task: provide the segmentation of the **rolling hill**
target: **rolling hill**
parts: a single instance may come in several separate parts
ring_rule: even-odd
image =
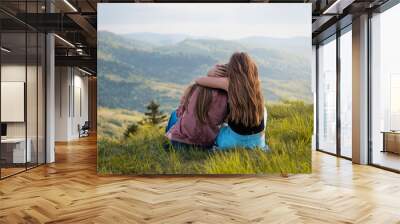
[[[267,101],[278,101],[284,99],[298,99],[311,102],[312,96],[310,89],[311,79],[311,45],[307,49],[306,38],[279,39],[264,37],[252,37],[235,40],[227,40],[191,37],[192,36],[145,33],[119,35],[104,31],[100,31],[98,37],[98,64],[99,106],[113,108],[121,108],[142,111],[147,103],[153,99],[159,102],[164,110],[171,110],[177,105],[181,94],[187,85],[194,79],[199,76],[205,75],[209,68],[216,63],[226,63],[233,52],[238,51],[246,51],[255,59],[259,67],[260,76],[263,86],[264,95]]]

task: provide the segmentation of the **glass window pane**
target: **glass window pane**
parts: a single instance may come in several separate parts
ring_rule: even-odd
[[[38,99],[38,66],[37,68],[38,60],[38,36],[36,30],[27,29],[27,66],[26,95],[26,103],[27,119],[26,123],[27,127],[27,138],[28,150],[30,147],[30,160],[27,164],[28,169],[29,168],[37,166],[38,154],[38,141],[37,137],[38,127],[38,110],[37,106],[38,102],[37,97]],[[25,11],[30,14],[37,13],[39,8],[38,1],[32,1],[27,3]],[[33,17],[32,20],[37,20],[37,17]],[[32,21],[34,23],[38,21]]]
[[[22,22],[13,18],[0,11],[0,33],[1,55],[0,61],[1,69],[1,111],[2,137],[0,147],[0,177],[2,178],[16,173],[45,162],[45,60],[45,35],[37,32],[34,28],[29,28]],[[20,16],[26,13],[41,13],[45,12],[45,0],[38,1],[0,1],[0,7],[8,11]]]
[[[318,112],[319,116],[318,123],[318,149],[332,153],[336,153],[336,42],[337,41],[333,40],[323,45],[320,45],[318,49],[318,91]]]
[[[352,158],[352,35],[351,31],[350,31],[340,36],[340,109],[341,131],[341,155],[347,157]]]
[[[38,80],[37,78],[38,84],[38,164],[42,164],[45,163],[45,80],[45,61],[46,57],[45,48],[45,36],[43,33],[39,33],[38,38],[39,38],[38,43]]]
[[[372,75],[371,79],[372,97],[371,101],[372,139],[372,163],[393,169],[400,170],[400,115],[399,111],[400,79],[400,65],[398,55],[400,51],[400,34],[396,28],[400,19],[400,5],[397,5],[381,14],[377,14],[372,17]]]
[[[27,141],[29,145],[31,153],[30,154],[30,159],[27,165],[28,168],[33,167],[37,165],[37,159],[38,155],[37,152],[37,142],[38,122],[37,118],[38,114],[37,101],[38,95],[37,97],[38,71],[37,64],[38,60],[37,53],[38,53],[37,46],[38,37],[36,32],[28,32],[27,35],[27,72],[27,79],[26,84],[27,92],[26,97],[27,109]]]
[[[26,74],[26,35],[24,31],[19,33],[1,33],[1,46],[3,50],[1,50],[1,117],[2,130],[1,149],[1,154],[2,178],[25,170],[26,161],[30,159],[30,151],[29,144],[26,144],[26,131],[25,108]]]

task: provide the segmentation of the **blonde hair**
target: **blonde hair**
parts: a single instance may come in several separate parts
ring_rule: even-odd
[[[236,123],[240,123],[247,127],[254,127],[259,125],[263,119],[264,115],[264,100],[262,94],[257,65],[255,63],[247,53],[241,52],[236,52],[231,57],[227,67],[227,75],[229,79],[228,96],[229,108],[228,121]]]

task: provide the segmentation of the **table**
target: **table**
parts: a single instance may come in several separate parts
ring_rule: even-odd
[[[400,154],[400,131],[384,131],[380,133],[383,133],[383,148],[382,152],[390,152],[398,154]]]
[[[1,139],[1,146],[2,144],[1,153],[2,159],[6,159],[6,163],[11,163],[18,164],[22,163],[31,162],[31,148],[32,142],[30,138],[24,139],[26,138],[4,138],[6,139]],[[25,148],[26,142],[28,143],[25,152]]]

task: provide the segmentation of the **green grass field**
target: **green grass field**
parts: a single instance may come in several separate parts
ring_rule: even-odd
[[[151,174],[271,174],[284,174],[311,173],[311,139],[313,128],[313,105],[298,101],[285,101],[285,102],[267,105],[268,111],[268,122],[266,132],[266,138],[270,151],[239,149],[224,151],[208,152],[196,149],[188,150],[176,150],[171,147],[164,149],[168,142],[164,135],[164,127],[141,126],[136,134],[126,139],[99,134],[98,143],[98,174],[128,174],[132,175]]]
[[[122,136],[123,133],[129,124],[132,123],[137,122],[143,119],[143,114],[135,111],[131,111],[124,109],[113,109],[102,107],[98,107],[98,122],[97,131],[101,137],[113,138]]]

